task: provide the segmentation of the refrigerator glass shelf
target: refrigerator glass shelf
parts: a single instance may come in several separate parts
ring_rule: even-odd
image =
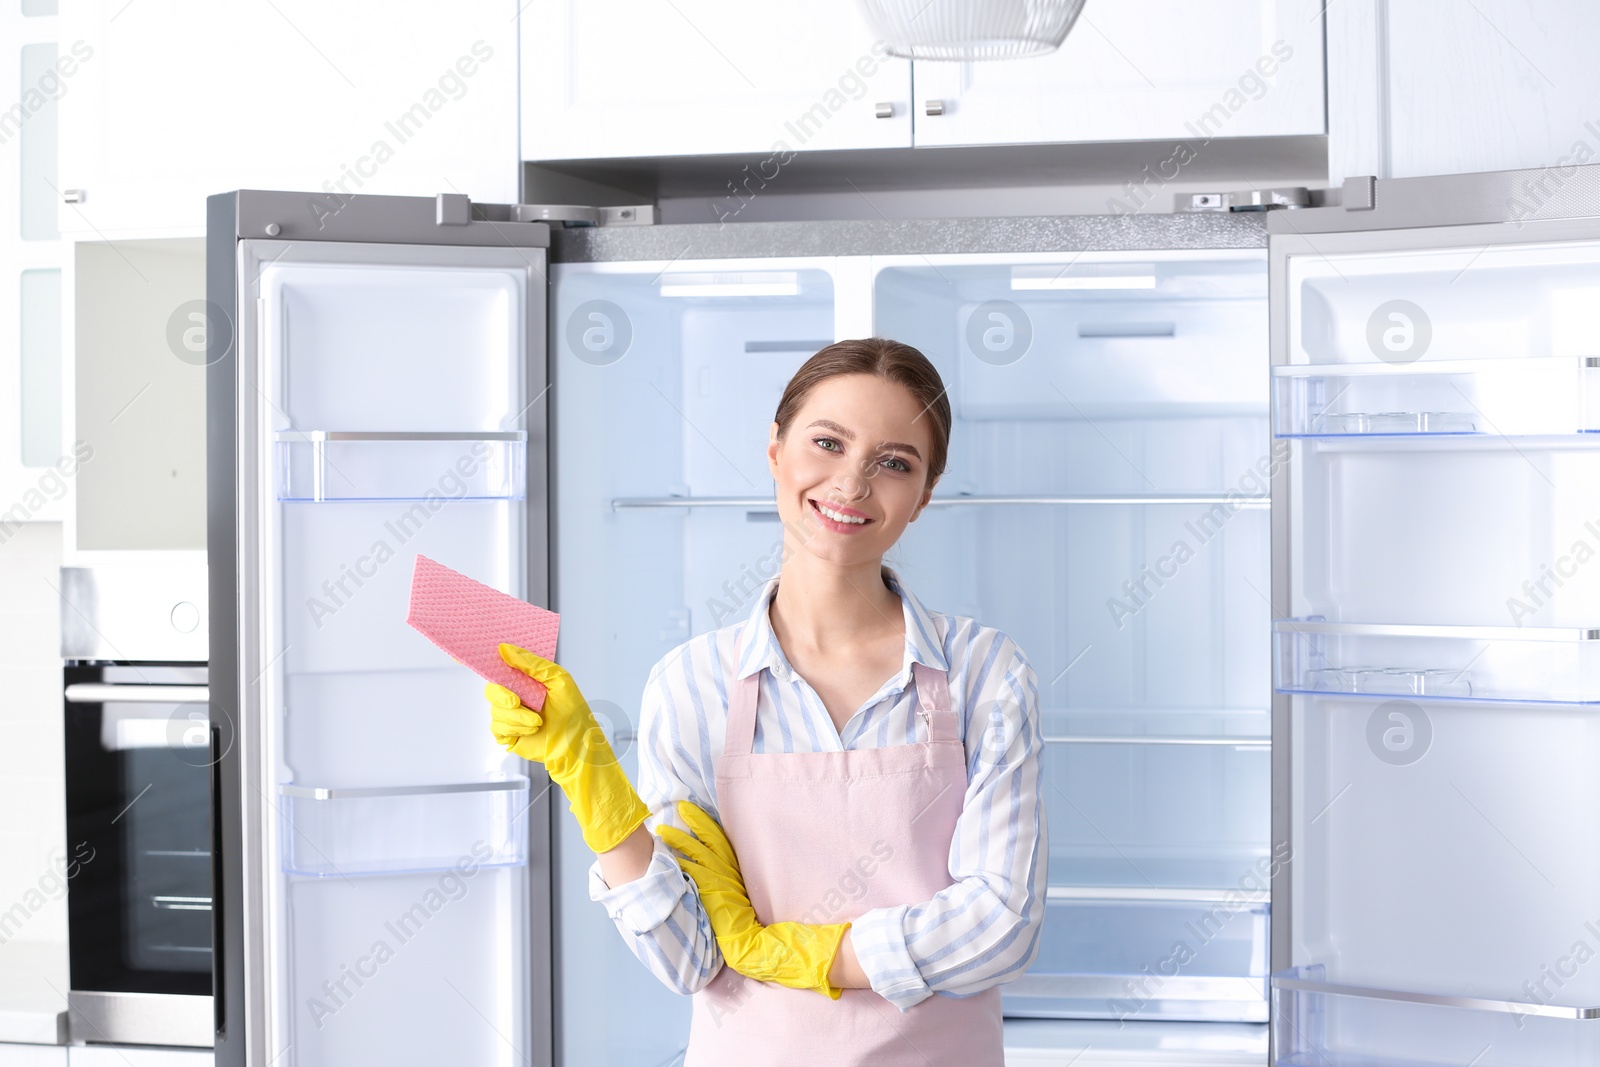
[[[1429,436],[1472,435],[1500,437],[1584,434],[1600,431],[1600,357],[1565,357],[1459,360],[1404,364],[1294,365],[1273,368],[1273,429],[1276,437]]]
[[[1237,894],[1232,899],[1200,902],[1155,900],[1049,899],[1037,959],[1026,975],[1002,988],[1007,1015],[1059,1018],[1110,1018],[1236,1022],[1264,1022],[1267,1018],[1268,905],[1263,899]]]
[[[277,432],[277,498],[281,501],[325,502],[363,500],[425,501],[486,500],[523,500],[525,493],[524,466],[527,434],[522,431],[408,432],[367,431],[281,430]]]
[[[1232,491],[1198,491],[1193,492],[1113,494],[1040,494],[935,496],[929,500],[928,507],[936,509],[956,507],[1032,505],[1081,506],[1149,506],[1170,505],[1203,506],[1230,502],[1235,508],[1270,509],[1270,499],[1264,495],[1251,497]],[[774,510],[774,501],[769,497],[666,496],[648,497],[612,498],[612,509],[707,508],[734,508]]]
[[[1046,709],[1041,714],[1042,735],[1046,745],[1133,746],[1187,746],[1198,750],[1215,747],[1253,750],[1271,745],[1269,712],[1255,709],[1086,708]]]
[[[523,866],[526,860],[529,779],[517,778],[443,786],[332,788],[284,784],[278,788],[287,829],[283,836],[283,866],[287,873],[323,877],[413,873],[479,867]]]
[[[1366,695],[1421,699],[1574,704],[1600,704],[1600,629],[1569,628],[1373,625],[1290,619],[1274,624],[1275,687],[1279,692],[1331,695]]]
[[[1320,1067],[1329,1063],[1397,1067],[1431,1064],[1481,1062],[1486,1050],[1494,1049],[1493,1063],[1536,1063],[1550,1067],[1594,1063],[1600,1052],[1600,1007],[1575,1007],[1531,1001],[1507,1001],[1475,996],[1449,996],[1342,985],[1325,981],[1322,964],[1277,971],[1272,977],[1272,1030],[1279,1063],[1296,1067]]]

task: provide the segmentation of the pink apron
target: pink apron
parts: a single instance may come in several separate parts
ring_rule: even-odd
[[[965,755],[944,672],[913,661],[914,680],[927,730],[925,742],[890,747],[804,753],[751,753],[761,672],[731,682],[724,752],[717,762],[716,785],[722,825],[735,850],[754,909],[763,924],[784,921],[827,923],[850,921],[873,908],[922,902],[953,883],[948,868],[950,845],[967,786]],[[904,1013],[870,989],[845,989],[837,1002],[815,991],[750,980],[726,966],[693,1000],[693,1018],[684,1067],[762,1067],[832,1065],[1002,1067],[1002,1011],[998,986],[962,999],[933,994]]]

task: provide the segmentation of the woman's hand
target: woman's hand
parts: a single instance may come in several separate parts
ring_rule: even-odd
[[[829,982],[829,973],[849,924],[807,924],[787,921],[761,926],[745,890],[732,846],[716,821],[691,801],[679,800],[676,810],[695,835],[691,836],[670,825],[660,825],[655,832],[680,855],[675,857],[683,871],[694,880],[726,963],[743,976],[800,989],[813,989],[837,1000],[842,990]]]
[[[645,821],[649,811],[637,795],[575,682],[561,666],[511,644],[500,644],[499,651],[504,662],[547,686],[543,714],[525,706],[514,692],[493,682],[486,684],[485,695],[491,706],[493,734],[497,742],[522,758],[543,764],[553,782],[561,787],[582,830],[586,844],[596,853],[611,851]]]

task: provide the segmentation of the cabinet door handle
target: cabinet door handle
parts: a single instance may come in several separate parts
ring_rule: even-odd
[[[925,104],[925,112],[927,116],[933,117],[942,116],[945,112],[945,102],[942,100],[927,100]]]
[[[894,106],[892,102],[880,102],[875,104],[875,117],[879,119],[885,119],[892,118],[894,114]]]
[[[79,204],[84,202],[86,198],[84,189],[64,189],[61,193],[63,202],[69,204]]]

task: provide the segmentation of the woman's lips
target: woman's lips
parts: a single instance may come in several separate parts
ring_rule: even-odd
[[[826,528],[835,532],[848,534],[860,532],[871,525],[873,521],[870,517],[866,517],[864,522],[856,523],[839,522],[829,517],[821,511],[816,500],[808,498],[808,502],[818,522]],[[830,509],[842,514],[853,514],[855,510],[829,504]]]

